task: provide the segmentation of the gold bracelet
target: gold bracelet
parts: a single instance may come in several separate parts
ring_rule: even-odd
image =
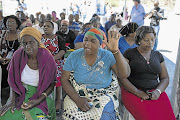
[[[41,94],[44,95],[46,98],[47,100],[47,96],[48,97],[46,93],[45,92]]]
[[[112,52],[113,55],[117,54],[119,52],[119,48],[116,52]]]

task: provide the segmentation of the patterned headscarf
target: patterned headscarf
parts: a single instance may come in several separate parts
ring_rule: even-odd
[[[93,17],[92,17],[90,21],[88,22],[92,24],[93,23],[98,20],[97,18]]]
[[[100,43],[100,46],[103,42],[102,43],[103,40],[107,41],[106,35],[105,34],[101,29],[97,28],[90,28],[85,31],[88,31],[84,34],[87,35],[91,35],[98,39]]]
[[[21,40],[23,36],[28,35],[29,35],[35,38],[39,44],[39,48],[43,48],[48,50],[49,51],[44,45],[44,44],[40,42],[42,38],[42,34],[36,29],[32,27],[27,27],[23,29],[20,34],[20,38]]]

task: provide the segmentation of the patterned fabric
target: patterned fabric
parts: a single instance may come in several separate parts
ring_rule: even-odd
[[[52,39],[48,39],[44,37],[44,34],[41,41],[43,44],[44,44],[47,49],[49,49],[53,56],[54,56],[59,53],[60,49],[59,50],[58,40],[58,36],[56,36]],[[59,60],[55,60],[57,67],[57,78],[59,81],[60,83],[60,79],[62,72],[62,70],[64,62],[62,59],[57,59]]]
[[[48,96],[46,100],[48,106],[49,112],[49,114],[47,115],[40,109],[36,107],[34,107],[30,109],[27,111],[25,111],[22,109],[19,110],[15,109],[14,113],[11,113],[11,110],[8,110],[5,115],[0,117],[1,120],[12,120],[13,117],[13,120],[30,120],[29,117],[33,119],[34,120],[56,120],[55,102],[54,99],[54,91],[51,91],[53,92],[49,95]],[[23,85],[26,89],[26,93],[25,97],[26,96],[24,101],[25,103],[29,101],[28,100],[32,97],[33,93],[34,95],[37,91],[37,87],[32,86],[23,84]],[[30,116],[27,116],[26,113],[30,114]]]
[[[80,29],[80,25],[76,22],[73,22],[68,28],[73,31],[78,31],[79,33]]]
[[[93,17],[92,17],[89,22],[90,23],[92,24],[93,23],[98,20],[97,18]]]
[[[72,101],[70,97],[67,95],[64,100],[64,105],[63,118],[66,120],[87,120],[85,119],[94,120],[100,120],[103,113],[104,107],[112,100],[114,104],[114,108],[116,113],[116,120],[120,120],[121,119],[119,115],[118,110],[119,103],[117,97],[116,92],[118,89],[118,84],[117,77],[114,76],[116,75],[113,75],[111,84],[108,88],[102,89],[91,89],[87,88],[83,85],[78,85],[75,81],[73,75],[73,73],[71,73],[70,77],[70,81],[72,85],[76,91],[81,97],[85,97],[93,101],[93,107],[88,112],[84,112],[80,110],[77,106],[74,101]]]
[[[102,44],[102,40],[107,40],[106,36],[104,32],[98,28],[91,28],[84,34],[87,35],[91,35],[98,39],[100,42],[100,46]]]

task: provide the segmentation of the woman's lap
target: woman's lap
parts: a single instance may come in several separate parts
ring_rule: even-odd
[[[47,102],[49,113],[49,115],[47,115],[39,108],[35,107],[28,110],[28,111],[30,114],[33,120],[39,120],[40,118],[44,118],[44,119],[46,118],[50,120],[55,120],[56,118],[55,102],[54,99],[54,91],[52,91],[52,93],[48,96],[46,100]],[[25,118],[25,117],[23,109],[17,110],[16,108],[14,113],[11,113],[11,110],[8,110],[5,114],[5,115],[0,118],[0,120],[12,120],[13,117],[13,120],[24,120]],[[31,86],[27,85],[26,88],[27,86],[28,90],[26,93],[25,100],[23,101],[27,102],[29,98],[33,95],[34,92],[36,92],[36,88],[35,88]]]
[[[135,119],[140,120],[161,120],[159,119],[166,120],[175,120],[175,118],[170,102],[168,97],[166,93],[165,92],[161,94],[160,98],[157,100],[142,100],[138,97],[128,92],[123,87],[122,90],[122,100],[125,106],[129,112],[133,115]]]

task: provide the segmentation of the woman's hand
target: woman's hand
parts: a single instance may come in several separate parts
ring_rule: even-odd
[[[5,65],[9,63],[11,59],[4,59],[5,61],[1,64]]]
[[[136,94],[138,97],[144,100],[150,99],[149,98],[149,96],[144,92],[140,90],[138,90],[138,92]]]
[[[15,100],[12,100],[10,101],[0,108],[0,116],[3,116],[10,108],[11,110],[11,112],[14,113],[15,107]]]
[[[152,96],[151,100],[155,100],[159,99],[160,95],[160,94],[157,90],[153,90],[155,91],[152,91]]]
[[[79,108],[84,112],[86,112],[90,110],[91,108],[89,104],[87,103],[92,101],[84,97],[79,97],[79,98],[76,102],[76,104],[78,107]]]
[[[118,44],[120,36],[120,33],[117,31],[108,31],[108,43],[107,41],[103,41],[106,45],[108,49],[112,52],[116,52],[119,48],[118,49]]]
[[[6,59],[1,57],[0,60],[1,63],[3,63],[7,60]]]
[[[34,107],[39,104],[39,100],[37,99],[33,99],[35,100],[31,100],[26,103],[24,101],[23,104],[21,106],[22,109],[27,110]]]

